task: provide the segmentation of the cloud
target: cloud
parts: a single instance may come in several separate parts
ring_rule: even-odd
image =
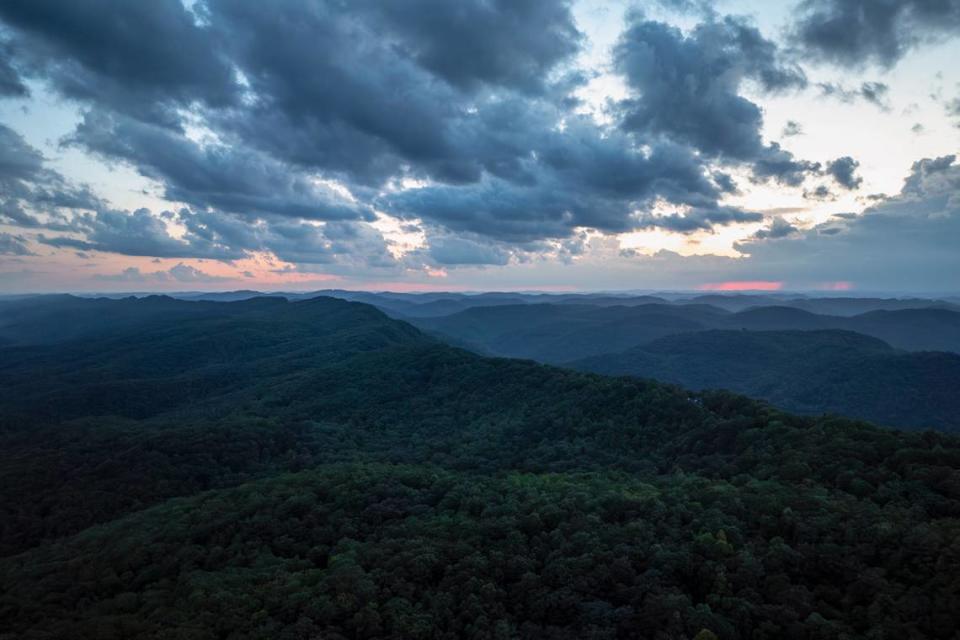
[[[246,254],[254,252],[270,252],[282,261],[303,265],[324,265],[335,271],[392,269],[398,266],[383,235],[370,224],[351,221],[331,221],[321,224],[283,219],[273,219],[249,221],[212,212],[182,210],[177,217],[178,222],[184,225],[190,237],[209,245],[229,247]]]
[[[763,217],[760,213],[744,211],[733,207],[713,207],[711,208],[693,208],[683,214],[675,213],[663,215],[644,214],[641,218],[639,227],[645,229],[660,228],[679,233],[691,233],[697,231],[707,231],[718,225],[726,225],[736,223],[749,223],[763,221]]]
[[[29,91],[19,73],[13,66],[14,53],[12,44],[4,40],[0,40],[0,98],[7,97],[24,97],[29,95]]]
[[[960,96],[950,101],[946,104],[946,110],[949,117],[960,118]],[[960,119],[956,123],[956,127],[960,127]]]
[[[589,253],[587,237],[653,228],[686,234],[765,220],[762,214],[725,205],[725,197],[739,192],[732,175],[794,186],[826,173],[849,190],[860,185],[856,162],[844,156],[823,168],[763,138],[763,111],[749,96],[803,89],[808,79],[787,54],[744,19],[718,16],[699,1],[676,1],[701,13],[703,22],[684,31],[633,15],[615,48],[613,69],[627,84],[629,99],[610,105],[608,125],[580,114],[574,92],[586,79],[575,67],[583,39],[566,0],[415,0],[379,1],[289,0],[270,4],[224,0],[125,2],[118,0],[77,0],[57,8],[23,0],[0,3],[4,47],[0,65],[0,88],[40,80],[78,105],[81,119],[67,143],[112,162],[124,163],[159,185],[173,212],[119,211],[49,169],[42,155],[7,128],[0,135],[0,222],[45,230],[37,239],[48,246],[178,259],[279,259],[297,270],[365,274],[400,273],[429,266],[526,264],[538,255],[568,261]],[[428,244],[403,256],[376,226],[384,214],[423,233]],[[809,235],[775,219],[748,242],[752,249]],[[836,96],[884,104],[886,84],[866,83],[851,90],[836,84]],[[856,222],[840,219],[815,231],[816,238],[843,238]],[[792,120],[782,135],[799,135],[802,127]],[[805,3],[806,19],[827,0]]]
[[[908,52],[926,40],[951,37],[960,34],[960,0],[803,0],[798,6],[798,18],[791,37],[804,54],[820,60],[845,66],[861,67],[870,62],[890,68]]]
[[[446,235],[446,236],[429,237],[429,256],[438,264],[447,266],[468,265],[505,265],[510,262],[511,252],[497,245],[460,236]]]
[[[798,122],[793,120],[788,120],[783,129],[781,135],[784,137],[791,137],[800,135],[804,134],[802,125]]]
[[[51,82],[64,96],[85,101],[94,101],[131,116],[172,125],[176,123],[175,108],[197,101],[219,106],[232,104],[240,94],[230,64],[215,48],[209,30],[198,22],[180,0],[155,0],[131,3],[120,0],[74,0],[54,3],[29,0],[5,0],[0,6],[0,17],[13,31],[13,41],[27,69]]]
[[[403,2],[381,2],[377,0],[367,0],[358,4],[391,36],[397,39],[402,53],[416,60],[419,65],[454,85],[470,89],[482,84],[515,88],[531,92],[539,92],[545,89],[544,80],[556,64],[572,56],[579,48],[582,36],[577,28],[567,1],[517,0],[472,1],[452,3],[447,0],[407,0]]]
[[[283,218],[247,219],[212,211],[193,211],[165,212],[157,216],[145,208],[132,212],[109,210],[77,216],[72,223],[73,234],[49,237],[40,233],[37,241],[49,246],[87,251],[98,251],[133,256],[204,259],[229,261],[247,258],[258,252],[269,252],[285,262],[310,265],[323,264],[335,269],[395,267],[396,263],[382,235],[369,224],[349,221],[331,221],[324,224]],[[164,218],[176,227],[182,227],[182,234],[175,237]]]
[[[928,291],[948,291],[957,289],[956,274],[960,273],[960,253],[956,249],[956,238],[960,237],[960,167],[955,164],[955,155],[916,161],[899,195],[883,199],[859,215],[838,216],[810,229],[778,238],[771,236],[739,244],[736,248],[749,255],[743,267],[773,279],[795,280],[801,274],[812,282],[848,281],[865,290],[891,290],[913,288],[921,282]]]
[[[172,282],[190,284],[208,284],[229,281],[230,278],[211,275],[195,267],[183,263],[179,263],[166,271],[143,272],[137,267],[129,267],[116,274],[98,274],[92,277],[96,280],[114,282],[139,283],[159,283]]]
[[[756,28],[739,19],[729,17],[700,24],[687,34],[670,25],[645,20],[635,15],[614,49],[615,66],[636,95],[620,104],[623,128],[639,134],[665,135],[677,141],[691,145],[707,156],[723,161],[753,165],[756,179],[773,178],[792,185],[799,184],[806,173],[816,171],[819,167],[812,163],[795,160],[792,155],[775,144],[764,145],[761,134],[763,119],[761,108],[740,94],[741,87],[747,81],[753,81],[766,93],[806,87],[807,79],[800,68],[784,60],[773,42],[765,39]]]
[[[768,227],[758,230],[753,237],[759,239],[765,239],[769,238],[774,239],[787,237],[798,233],[799,229],[795,226],[782,218],[774,218]]]
[[[828,186],[822,184],[810,191],[805,190],[802,196],[806,199],[818,200],[822,201],[829,200],[835,200],[835,197]]]
[[[563,67],[579,49],[582,40],[566,1],[470,0],[453,5],[435,0],[411,0],[402,3],[356,2],[346,11],[336,2],[290,0],[275,6],[208,0],[194,4],[195,17],[176,0],[145,9],[100,1],[126,28],[93,25],[91,0],[70,7],[69,19],[104,37],[94,44],[75,37],[39,10],[17,2],[0,13],[29,53],[35,75],[48,77],[61,92],[88,105],[70,143],[107,159],[123,161],[162,185],[166,199],[196,208],[231,213],[254,225],[273,216],[318,220],[373,220],[370,204],[380,189],[406,176],[424,178],[438,189],[465,186],[464,193],[444,192],[451,202],[431,219],[461,228],[453,199],[468,202],[489,185],[503,183],[520,206],[539,200],[541,212],[502,211],[476,232],[500,237],[500,218],[525,223],[524,237],[568,236],[567,209],[576,209],[575,223],[611,229],[628,229],[632,205],[655,195],[711,203],[717,195],[693,151],[663,147],[652,153],[668,167],[659,171],[623,136],[599,149],[603,132],[580,121],[576,126],[595,148],[557,132],[558,125],[570,116]],[[306,228],[268,223],[278,234],[270,244],[292,256],[321,256],[325,241]],[[571,202],[571,189],[555,204],[544,191],[567,179],[591,191]],[[197,69],[182,70],[189,62],[168,43],[155,43],[154,21],[171,43],[183,39],[185,51],[197,58]],[[534,227],[544,208],[559,222],[538,232]],[[161,72],[154,85],[145,86],[148,70]],[[574,157],[582,153],[592,154],[599,167]],[[345,185],[358,199],[346,197],[332,185]],[[302,239],[298,249],[282,233],[297,235]],[[84,87],[80,91],[66,80],[73,74]],[[418,211],[408,217],[431,217],[431,212]]]
[[[0,122],[0,222],[25,227],[63,228],[66,219],[61,209],[96,209],[104,204],[84,185],[78,186],[71,183],[59,173],[46,167],[46,161],[40,151],[30,146],[19,133]]]
[[[72,222],[72,231],[84,235],[83,239],[70,236],[59,236],[49,237],[42,234],[38,236],[38,241],[46,245],[61,248],[67,247],[83,251],[99,251],[134,256],[150,256],[166,258],[204,258],[222,260],[238,259],[247,256],[243,250],[202,237],[189,231],[181,238],[174,237],[160,218],[147,209],[143,208],[132,212],[112,210],[102,210],[95,213],[78,215]]]
[[[373,219],[372,211],[344,198],[304,173],[264,155],[247,149],[215,143],[200,144],[162,127],[128,118],[88,111],[68,141],[107,158],[121,159],[132,164],[143,175],[164,184],[166,199],[245,215],[274,215],[314,219]]]
[[[863,181],[862,177],[855,175],[856,171],[859,166],[859,162],[848,156],[844,156],[828,163],[826,171],[841,186],[849,190],[855,190],[859,188]]]
[[[27,256],[36,255],[26,246],[26,240],[23,236],[0,232],[0,255],[21,256]]]
[[[530,141],[536,155],[523,165],[530,179],[522,183],[490,177],[476,184],[459,186],[433,185],[386,195],[377,202],[377,206],[403,218],[427,220],[451,230],[476,234],[509,242],[524,243],[539,239],[568,237],[581,227],[613,233],[631,230],[641,225],[641,211],[649,208],[659,199],[678,205],[710,210],[717,210],[722,189],[707,176],[702,162],[689,147],[664,141],[654,142],[645,149],[634,146],[627,135],[616,130],[602,131],[585,119],[570,118],[563,132],[539,130],[538,137]],[[726,217],[717,217],[717,222],[724,225]]]
[[[952,154],[935,158],[925,158],[913,163],[910,174],[905,180],[902,191],[905,196],[920,197],[933,191],[937,193],[951,193],[955,195],[958,187],[957,178],[960,168],[955,163],[957,156]]]
[[[553,71],[579,49],[581,38],[565,0],[468,0],[454,4],[440,0],[411,0],[389,3],[368,0],[352,3],[348,12],[337,3],[293,0],[277,5],[211,0],[207,3],[211,24],[228,55],[247,77],[252,100],[246,109],[216,114],[217,128],[234,133],[249,144],[290,162],[342,175],[362,184],[377,185],[405,171],[449,183],[474,182],[505,155],[527,152],[511,145],[492,147],[486,143],[484,109],[517,92],[526,95],[546,94]]]
[[[886,83],[874,81],[862,82],[859,87],[851,89],[836,83],[817,83],[822,96],[836,99],[846,103],[852,103],[858,100],[863,100],[876,106],[883,111],[890,111],[890,106],[888,101],[889,87]]]

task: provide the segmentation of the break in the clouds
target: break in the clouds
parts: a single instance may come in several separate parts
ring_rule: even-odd
[[[148,287],[324,281],[473,286],[502,282],[533,288],[576,272],[590,273],[592,287],[687,286],[684,267],[714,257],[724,269],[777,270],[779,246],[819,248],[820,237],[856,238],[864,226],[830,214],[857,211],[868,221],[885,207],[921,206],[918,195],[864,196],[892,190],[890,163],[933,192],[914,159],[949,155],[942,136],[916,136],[917,115],[898,125],[909,151],[892,144],[880,154],[870,143],[871,132],[844,138],[822,132],[836,118],[848,118],[850,134],[869,118],[899,119],[904,109],[922,110],[924,131],[950,130],[950,102],[938,99],[936,111],[913,104],[915,69],[901,79],[895,72],[923,48],[950,46],[959,26],[957,1],[801,0],[785,25],[768,8],[751,17],[748,6],[673,1],[599,9],[589,0],[427,0],[377,1],[295,0],[267,3],[237,0],[83,0],[42,2],[9,0],[0,5],[0,261],[34,264],[56,289],[58,272],[74,287],[78,262],[91,266],[91,287],[138,282]],[[616,279],[654,263],[665,267],[656,283]],[[951,209],[943,208],[941,218],[917,217],[918,226],[933,229]],[[868,244],[857,244],[852,255],[866,255]],[[829,123],[816,109],[830,104]]]
[[[782,224],[741,247],[752,259],[769,266],[767,273],[772,279],[790,281],[800,269],[814,280],[858,282],[869,289],[880,290],[890,287],[908,289],[920,282],[931,291],[956,290],[960,264],[960,254],[955,247],[960,234],[960,168],[954,155],[915,162],[899,193],[856,215],[838,215],[801,233]]]

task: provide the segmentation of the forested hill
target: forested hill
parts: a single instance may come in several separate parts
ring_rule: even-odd
[[[940,308],[917,308],[873,311],[848,317],[817,314],[797,308],[779,305],[760,306],[733,313],[709,304],[647,304],[611,306],[559,304],[515,304],[490,307],[477,307],[442,317],[412,318],[411,322],[426,330],[493,355],[533,358],[544,362],[561,363],[627,349],[670,335],[703,330],[807,331],[828,329],[850,331],[878,338],[900,349],[960,352],[960,311]]]
[[[814,331],[723,331],[715,330],[670,336],[621,352],[588,358],[570,363],[574,368],[611,375],[630,375],[653,378],[695,389],[726,389],[764,400],[790,411],[808,414],[832,413],[856,417],[903,428],[935,428],[950,431],[960,431],[960,354],[933,352],[909,352],[896,350],[880,340],[852,332],[828,330]]]
[[[488,358],[446,346],[366,305],[323,298],[294,303],[278,300],[219,303],[147,301],[122,319],[103,301],[88,317],[95,328],[98,312],[113,318],[112,330],[49,343],[37,332],[0,351],[0,484],[0,638],[375,639],[438,638],[835,638],[872,637],[952,638],[960,624],[960,440],[942,434],[894,432],[839,418],[799,418],[727,393],[693,393],[655,382],[582,373],[524,361]]]

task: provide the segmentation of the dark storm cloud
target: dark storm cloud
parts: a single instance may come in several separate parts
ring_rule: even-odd
[[[661,134],[691,145],[710,157],[753,165],[757,179],[776,179],[791,185],[802,182],[804,174],[818,170],[817,165],[798,160],[776,145],[764,145],[761,134],[763,119],[761,108],[740,94],[741,85],[748,80],[755,82],[765,91],[774,92],[807,86],[802,69],[783,60],[774,43],[764,38],[757,29],[740,20],[731,17],[698,25],[687,35],[672,26],[635,17],[615,47],[615,65],[637,95],[621,104],[624,129],[643,134]]]
[[[159,181],[164,185],[166,198],[172,201],[247,215],[276,215],[315,219],[349,219],[372,218],[372,213],[367,208],[356,205],[311,182],[309,177],[265,155],[226,145],[210,144],[202,146],[168,129],[121,116],[114,116],[88,111],[69,142],[110,159],[121,159],[132,164],[142,175]]]
[[[93,210],[101,207],[103,203],[85,186],[74,185],[57,172],[46,167],[42,153],[28,144],[19,133],[0,123],[0,221],[24,227],[45,227],[56,228],[64,224],[64,216],[60,208]]]
[[[859,188],[863,181],[862,177],[856,175],[856,171],[859,166],[859,162],[848,156],[844,156],[828,163],[826,171],[841,186],[849,190],[854,190]]]
[[[12,64],[14,53],[12,44],[4,40],[0,35],[0,98],[5,97],[21,97],[29,95],[29,91],[22,79],[19,73]]]
[[[555,65],[577,52],[582,37],[576,26],[569,8],[570,3],[538,0],[494,0],[486,2],[451,2],[447,0],[406,0],[390,2],[367,0],[359,4],[396,39],[402,53],[416,60],[419,65],[457,86],[471,88],[484,84],[516,88],[526,91],[543,91],[545,79]]]
[[[168,199],[248,216],[273,215],[320,219],[370,219],[366,207],[338,202],[307,181],[306,174],[317,172],[337,178],[360,190],[409,174],[449,184],[476,184],[485,174],[527,185],[536,178],[526,169],[534,142],[554,128],[562,115],[554,103],[553,73],[579,49],[581,39],[566,1],[473,0],[456,3],[427,0],[349,3],[291,0],[270,4],[207,0],[194,5],[199,21],[174,0],[153,6],[80,2],[57,18],[27,3],[14,3],[0,13],[29,48],[37,73],[49,75],[64,94],[85,99],[91,106],[71,141],[106,157],[132,163],[142,174],[162,182]],[[196,105],[195,113],[224,143],[198,144],[168,125]],[[74,36],[96,15],[113,17],[110,25],[89,27],[101,37],[95,43]],[[144,103],[162,107],[162,117],[142,119],[134,107]],[[65,79],[77,77],[89,91],[79,91]],[[222,73],[234,65],[238,73]]]
[[[960,0],[804,0],[798,6],[799,18],[792,37],[806,54],[828,62],[859,67],[871,62],[890,68],[910,50],[926,40],[960,35]]]
[[[707,176],[701,161],[688,147],[660,141],[646,152],[633,147],[625,135],[614,131],[604,134],[582,118],[569,121],[564,131],[545,134],[534,146],[536,159],[526,167],[532,181],[519,183],[493,177],[468,186],[433,186],[387,195],[377,204],[402,217],[426,219],[452,230],[480,234],[511,242],[527,242],[540,238],[569,237],[577,227],[586,227],[608,232],[623,232],[640,224],[638,210],[650,205],[658,198],[693,207],[716,210],[721,191]],[[719,216],[714,221],[722,225],[727,221]]]
[[[248,80],[253,101],[246,110],[220,114],[218,124],[253,145],[292,162],[348,176],[352,180],[373,185],[406,170],[452,184],[479,181],[483,170],[503,160],[504,149],[475,148],[486,114],[477,112],[490,100],[483,90],[514,90],[524,93],[541,93],[553,68],[578,50],[580,39],[567,2],[510,1],[506,0],[450,3],[437,0],[413,0],[391,3],[364,1],[344,7],[332,2],[289,1],[268,4],[210,0],[207,4],[212,27]]]
[[[198,100],[215,105],[229,104],[238,94],[230,64],[214,49],[209,32],[199,25],[180,0],[152,0],[145,2],[128,2],[124,0],[72,0],[65,2],[26,0],[4,0],[0,5],[0,18],[15,30],[15,41],[26,65],[53,84],[66,96],[82,100],[91,100],[132,116],[173,124],[177,121],[169,109]]]
[[[109,0],[45,3],[12,0],[0,6],[0,15],[16,47],[16,65],[26,76],[40,78],[82,105],[83,118],[68,142],[112,161],[124,162],[162,186],[165,198],[193,209],[169,218],[188,232],[178,238],[153,214],[115,212],[101,204],[76,217],[70,234],[43,238],[47,244],[138,255],[232,259],[265,250],[299,264],[351,264],[366,269],[397,267],[382,234],[370,225],[374,207],[410,222],[422,221],[441,239],[456,231],[483,245],[573,238],[581,227],[615,233],[652,225],[686,232],[759,219],[756,214],[722,206],[719,201],[737,185],[716,163],[747,164],[754,178],[796,185],[821,168],[761,139],[762,112],[739,92],[747,81],[770,93],[806,86],[803,71],[783,59],[776,45],[740,19],[710,17],[687,36],[666,25],[635,20],[617,48],[617,66],[636,94],[621,108],[622,126],[610,130],[574,113],[570,90],[585,80],[568,66],[583,42],[566,0],[414,0],[378,1],[284,0],[269,3],[199,0],[187,10],[179,0],[136,3]],[[401,178],[424,179],[426,187],[397,191]],[[672,217],[644,213],[661,204],[677,207]],[[439,256],[454,259],[456,252],[439,239]],[[356,200],[342,195],[336,184],[346,186]]]
[[[723,172],[714,172],[713,177],[714,181],[723,193],[734,194],[739,194],[740,192],[736,182],[732,176]]]

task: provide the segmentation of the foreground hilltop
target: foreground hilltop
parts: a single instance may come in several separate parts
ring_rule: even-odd
[[[839,418],[799,418],[732,394],[692,392],[652,381],[604,377],[523,361],[483,357],[448,346],[367,305],[331,299],[194,302],[158,298],[147,300],[60,300],[50,304],[68,304],[89,323],[56,340],[11,331],[0,356],[0,514],[0,638],[693,638],[950,637],[959,626],[960,440],[942,434],[894,432]]]

